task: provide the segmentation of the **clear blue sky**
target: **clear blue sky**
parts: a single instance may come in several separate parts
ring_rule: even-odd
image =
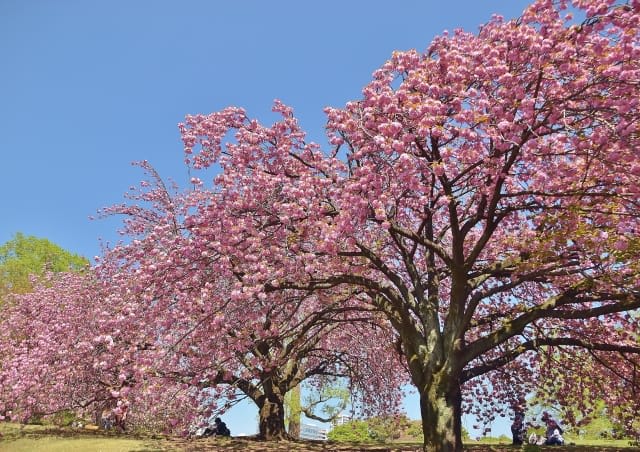
[[[0,209],[0,245],[19,232],[48,239],[70,251],[92,258],[100,252],[99,238],[112,243],[118,240],[116,220],[88,220],[99,208],[120,202],[129,186],[137,184],[143,174],[129,162],[147,159],[166,177],[182,183],[188,180],[177,125],[187,114],[208,113],[232,104],[246,108],[250,115],[268,120],[272,102],[276,97],[292,107],[313,140],[323,140],[324,106],[341,106],[358,96],[374,70],[385,62],[393,50],[425,49],[436,34],[460,27],[473,32],[494,13],[516,18],[529,2],[521,0],[448,1],[402,0],[393,3],[379,0],[268,1],[144,0],[1,0],[0,5]],[[227,415],[233,434],[254,432],[256,415],[245,409]],[[420,416],[416,401],[407,408],[411,417]],[[493,433],[507,433],[502,424]]]

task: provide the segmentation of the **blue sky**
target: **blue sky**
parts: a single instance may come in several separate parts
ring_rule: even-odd
[[[494,13],[516,18],[529,2],[521,0],[448,1],[402,0],[394,2],[375,0],[273,1],[131,0],[1,0],[0,5],[0,191],[1,198],[0,245],[19,232],[48,239],[70,251],[92,258],[100,252],[99,240],[117,241],[118,220],[88,220],[100,208],[123,201],[123,193],[142,178],[140,170],[129,163],[146,158],[163,176],[181,183],[188,181],[177,125],[187,114],[208,113],[234,104],[246,108],[250,115],[269,120],[271,104],[276,97],[292,107],[312,140],[323,140],[324,106],[341,106],[358,96],[373,71],[387,60],[393,50],[425,49],[436,34],[460,27],[473,32]],[[229,414],[227,419],[233,434],[254,432],[255,416],[247,407]],[[419,417],[417,402],[407,408],[411,417]],[[499,425],[493,433],[507,433],[505,425]]]

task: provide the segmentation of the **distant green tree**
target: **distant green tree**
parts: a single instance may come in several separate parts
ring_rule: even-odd
[[[336,426],[328,433],[328,438],[333,441],[340,442],[388,442],[399,439],[403,437],[408,437],[413,440],[422,441],[423,439],[422,425],[420,420],[411,420],[403,415],[401,416],[375,417],[367,419],[361,419],[353,420],[342,425]],[[468,440],[469,436],[468,431],[463,427],[462,435],[464,440]]]
[[[408,427],[406,432],[408,436],[409,436],[413,439],[423,441],[423,437],[422,424],[420,420],[411,420]]]
[[[386,442],[399,439],[410,426],[410,421],[406,416],[402,415],[403,416],[392,416],[374,417],[368,420],[369,428],[369,433],[372,439],[382,442]]]
[[[352,395],[347,384],[343,379],[330,377],[320,378],[314,385],[307,385],[304,399],[300,405],[301,412],[306,418],[321,422],[333,422],[347,407]]]
[[[591,403],[594,407],[590,415],[591,416],[579,418],[574,414],[577,410],[570,407],[566,407],[563,412],[575,416],[577,420],[576,425],[574,429],[574,433],[583,438],[588,439],[598,439],[609,436],[614,429],[610,414],[607,409],[603,401],[598,399],[593,400],[585,401]]]
[[[0,303],[8,293],[24,293],[32,290],[30,275],[39,276],[46,272],[79,271],[89,265],[89,261],[84,257],[67,251],[46,239],[29,236],[17,232],[13,239],[0,246]]]
[[[351,394],[347,385],[342,379],[325,377],[316,381],[314,385],[304,385],[305,398],[302,397],[303,388],[300,384],[288,392],[285,397],[285,423],[288,433],[294,438],[298,438],[300,434],[302,415],[309,419],[325,423],[332,422],[345,410],[349,402]]]
[[[334,426],[327,435],[329,440],[339,442],[368,442],[372,440],[370,433],[368,421],[363,420],[354,420],[340,425]]]

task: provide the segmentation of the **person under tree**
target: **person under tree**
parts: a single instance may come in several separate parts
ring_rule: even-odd
[[[516,408],[514,421],[511,425],[511,429],[513,440],[513,445],[521,445],[523,444],[526,432],[526,427],[524,421],[524,413],[521,408]]]

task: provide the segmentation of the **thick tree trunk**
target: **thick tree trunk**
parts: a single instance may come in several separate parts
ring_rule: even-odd
[[[289,422],[289,430],[288,432],[290,436],[294,439],[299,439],[300,437],[301,425],[300,418],[299,416],[295,419],[291,419]]]
[[[462,452],[461,399],[460,384],[449,382],[438,385],[432,385],[421,393],[420,399],[422,422],[424,437],[424,450],[431,452]]]
[[[270,441],[274,440],[291,439],[287,433],[285,427],[285,411],[283,398],[279,398],[275,394],[261,397],[257,402],[259,410],[259,438]]]
[[[301,389],[299,385],[289,391],[288,396],[289,403],[288,404],[288,432],[290,436],[295,439],[299,439],[301,426]]]

